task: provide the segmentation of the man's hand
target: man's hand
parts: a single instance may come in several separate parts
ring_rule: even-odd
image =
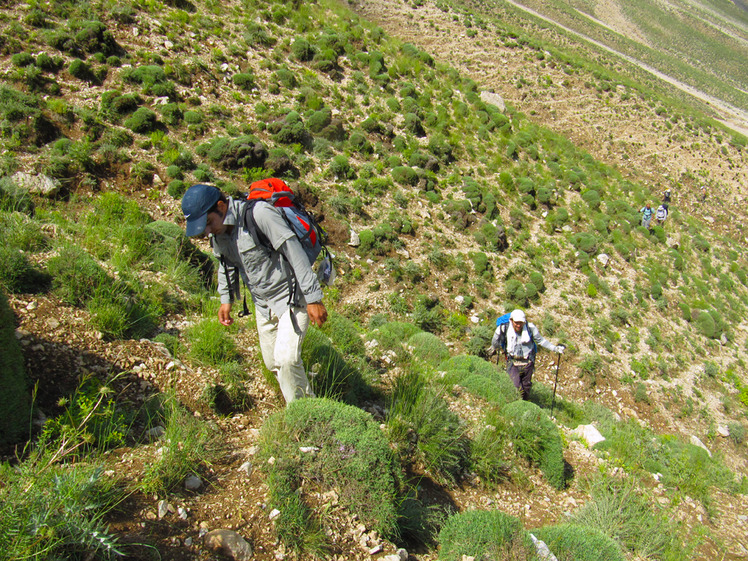
[[[231,325],[234,321],[230,314],[231,308],[231,303],[227,304],[221,304],[218,313],[218,317],[221,324],[227,326]]]
[[[489,357],[491,357],[497,354],[497,352],[498,352],[496,348],[492,346],[489,346],[486,350],[488,358]]]
[[[556,348],[556,352],[559,354],[563,354],[566,348],[566,346],[564,345],[557,345]]]
[[[323,303],[320,302],[316,303],[311,303],[307,304],[307,312],[311,323],[316,326],[320,327],[324,324],[327,319],[327,312],[326,308]]]

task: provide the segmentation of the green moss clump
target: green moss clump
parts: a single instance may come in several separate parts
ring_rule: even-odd
[[[0,394],[0,410],[4,411],[0,418],[0,446],[17,443],[26,433],[29,428],[30,395],[29,390],[29,382],[24,369],[24,358],[19,344],[15,334],[15,318],[4,293],[0,290],[0,386],[2,390]]]

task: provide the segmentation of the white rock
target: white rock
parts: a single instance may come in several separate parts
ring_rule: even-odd
[[[608,255],[606,254],[599,254],[596,258],[597,260],[604,268],[608,266],[610,259]]]
[[[358,234],[352,229],[350,231],[350,239],[348,243],[349,246],[354,247],[359,247],[360,245],[360,238]]]
[[[303,453],[313,453],[319,451],[319,448],[315,446],[301,446],[303,447],[299,447],[299,451]]]
[[[268,516],[268,520],[272,520],[276,518],[280,515],[280,511],[277,509],[272,509]]]
[[[544,559],[550,561],[559,561],[556,557],[550,550],[546,544],[542,541],[538,539],[530,532],[530,536],[536,548],[538,555],[540,559]]]
[[[697,436],[693,435],[690,438],[690,443],[695,446],[697,446],[703,449],[708,453],[709,457],[713,456],[712,455],[710,451],[705,445]]]
[[[471,316],[470,321],[475,324],[476,324],[480,323],[480,319],[479,317],[474,315],[475,316]]]
[[[597,429],[592,425],[580,425],[571,432],[575,435],[585,440],[590,447],[594,446],[596,444],[605,440],[605,439]]]
[[[729,430],[727,427],[723,426],[718,426],[717,430],[717,434],[722,437],[728,437],[729,435]]]
[[[495,92],[482,91],[480,94],[480,99],[485,103],[494,105],[502,112],[506,111],[506,106],[504,100],[501,95],[494,93]]]
[[[61,183],[57,180],[43,174],[33,175],[22,172],[17,172],[10,178],[14,185],[29,192],[30,193],[48,197],[52,197],[58,193],[61,187]]]
[[[459,295],[455,297],[455,302],[461,305],[463,304],[465,299],[464,298],[462,295]]]

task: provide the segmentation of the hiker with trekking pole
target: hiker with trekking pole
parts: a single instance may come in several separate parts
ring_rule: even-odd
[[[565,349],[565,345],[555,345],[543,337],[533,323],[527,322],[525,313],[521,309],[516,309],[509,314],[506,314],[498,319],[491,345],[487,350],[489,357],[494,355],[501,351],[507,362],[507,372],[514,385],[519,391],[522,399],[529,400],[529,393],[532,386],[532,378],[535,367],[535,357],[538,344],[549,350],[558,354],[557,373],[561,355]]]

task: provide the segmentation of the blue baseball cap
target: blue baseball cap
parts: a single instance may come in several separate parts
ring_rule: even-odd
[[[221,192],[219,189],[213,186],[202,184],[196,184],[189,188],[184,195],[182,199],[182,209],[186,219],[186,236],[191,237],[201,235],[205,230],[207,219],[207,213],[220,198]]]

